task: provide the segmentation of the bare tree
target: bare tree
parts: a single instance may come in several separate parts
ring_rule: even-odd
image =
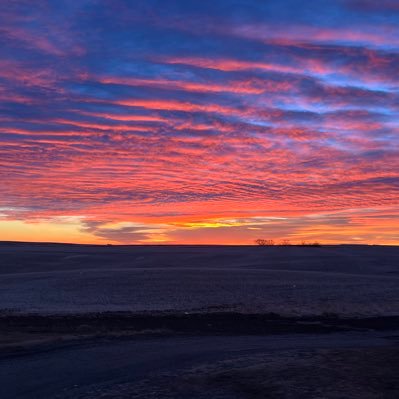
[[[255,242],[257,245],[262,246],[273,246],[275,244],[274,241],[275,240],[269,239],[256,239]]]
[[[300,245],[302,246],[313,247],[320,247],[321,245],[320,243],[316,241],[314,242],[310,242],[302,241]]]
[[[283,246],[290,246],[291,244],[290,240],[286,239],[285,239],[281,241],[280,245]]]

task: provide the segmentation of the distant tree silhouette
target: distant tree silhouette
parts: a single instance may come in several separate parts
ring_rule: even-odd
[[[320,243],[316,241],[314,242],[310,242],[302,241],[300,245],[302,246],[313,247],[320,247],[321,245]]]
[[[275,244],[274,241],[275,240],[269,239],[256,239],[255,242],[257,245],[262,246],[273,246]]]
[[[289,246],[293,245],[295,246],[316,247],[321,247],[321,244],[317,241],[312,242],[302,241],[301,243],[297,244],[292,244],[289,239],[284,239],[280,242],[277,245],[274,240],[270,239],[262,239],[260,238],[255,240],[255,244],[259,246],[272,246],[276,245],[281,246]]]

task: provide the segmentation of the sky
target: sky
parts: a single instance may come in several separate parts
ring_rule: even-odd
[[[399,244],[399,0],[78,0],[9,0],[0,2],[0,240],[133,244],[251,244],[258,238],[296,242]]]

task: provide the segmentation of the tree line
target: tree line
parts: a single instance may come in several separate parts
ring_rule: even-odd
[[[321,245],[320,243],[316,241],[312,242],[302,241],[301,243],[297,244],[292,244],[289,239],[285,239],[279,242],[276,242],[272,239],[263,239],[259,238],[255,240],[255,244],[259,246],[289,246],[293,245],[298,246],[303,246],[320,247]]]

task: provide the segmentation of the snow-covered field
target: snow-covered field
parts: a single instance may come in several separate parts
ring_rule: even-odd
[[[109,311],[155,312],[160,311],[206,312],[210,311],[271,312],[287,315],[334,313],[342,315],[399,315],[399,247],[363,246],[284,247],[172,246],[107,247],[74,245],[0,243],[0,310],[4,312],[77,313]]]

